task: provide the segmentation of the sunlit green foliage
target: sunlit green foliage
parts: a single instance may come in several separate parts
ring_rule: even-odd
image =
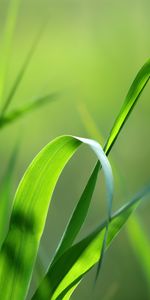
[[[27,298],[28,293],[39,248],[41,239],[44,229],[49,207],[54,190],[60,176],[64,168],[67,163],[82,144],[88,145],[96,155],[98,160],[69,221],[51,262],[48,264],[46,273],[42,276],[41,281],[31,299],[44,300],[52,299],[53,300],[70,299],[71,295],[85,275],[98,262],[97,275],[99,274],[105,252],[128,219],[143,198],[149,196],[150,190],[150,186],[146,187],[124,206],[112,214],[113,187],[113,176],[110,163],[107,157],[120,132],[127,120],[137,101],[148,81],[150,76],[150,60],[148,60],[139,71],[129,90],[124,102],[121,110],[116,119],[103,149],[95,140],[77,137],[69,135],[59,137],[45,146],[33,160],[22,178],[15,195],[12,206],[11,196],[12,182],[17,153],[16,148],[13,154],[1,186],[0,205],[0,299],[7,300],[22,300]],[[7,97],[5,97],[5,89],[9,60],[11,44],[20,2],[19,0],[12,0],[10,5],[4,38],[3,52],[3,60],[1,61],[0,84],[1,109],[0,122],[0,129],[26,113],[56,98],[56,94],[46,95],[39,97],[25,106],[7,113],[7,110],[10,105],[36,49],[43,31],[43,25],[34,42],[9,92]],[[74,244],[75,239],[85,221],[98,177],[98,172],[103,169],[105,179],[107,195],[107,218],[92,232],[86,237],[79,242]],[[136,219],[132,219],[129,234],[134,235],[133,243],[138,255],[144,257],[143,267],[149,279],[149,243],[143,234]],[[99,140],[99,133],[93,124],[92,129]]]

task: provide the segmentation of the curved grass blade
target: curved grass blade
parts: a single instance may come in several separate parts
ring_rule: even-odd
[[[56,261],[42,281],[39,287],[33,296],[32,300],[46,300],[50,299],[53,300],[64,299],[66,300],[70,298],[71,294],[76,287],[87,272],[98,262],[100,258],[100,254],[106,227],[107,225],[107,221],[105,221],[95,230],[84,239],[70,248]],[[112,217],[109,227],[107,241],[107,249],[115,237],[119,232],[127,221],[130,216],[137,207],[143,198],[149,196],[150,192],[150,186],[148,186],[123,207],[116,212]],[[68,296],[64,297],[68,294]]]
[[[150,77],[150,58],[143,66],[138,73],[132,84],[126,97],[122,108],[110,132],[110,134],[104,147],[104,152],[105,150],[106,155],[108,155],[120,132],[126,122],[128,117],[137,101]],[[95,167],[81,196],[78,204],[75,210],[76,216],[80,215],[81,217],[81,224],[83,224],[87,214],[90,202],[90,198],[88,198],[87,202],[88,204],[83,214],[81,209],[82,205],[84,206],[85,197],[88,197],[88,191],[90,182],[94,181],[95,175],[98,171],[99,167],[101,170],[101,166],[98,161]],[[67,230],[66,228],[65,235],[65,239],[70,239],[70,242],[68,242],[67,247],[71,246],[78,232],[76,230],[76,235],[75,234],[71,240],[68,233],[68,238],[67,235]],[[56,257],[54,255],[54,262],[57,259],[59,251],[62,253],[59,249],[60,248],[63,241],[64,235],[60,243],[56,252]],[[96,279],[98,275],[99,274],[102,261],[102,259],[101,259],[98,266],[97,270]],[[74,225],[71,224],[73,224],[72,220],[70,220],[70,224],[68,224],[70,232],[73,230]],[[97,134],[97,128],[95,128],[95,125],[92,121],[92,132],[93,134],[93,130]],[[93,190],[89,197],[93,197],[92,196],[94,190],[94,187],[93,186]],[[86,113],[86,119],[88,115],[88,120],[90,115]],[[80,114],[83,114],[82,110]],[[87,127],[87,123],[86,121],[86,125]],[[84,192],[87,191],[87,193]],[[105,242],[104,245],[105,247]],[[63,244],[62,247],[63,249]],[[104,248],[103,251],[104,253]]]
[[[1,56],[1,60],[0,79],[0,100],[2,101],[3,96],[5,87],[5,83],[8,69],[10,59],[11,47],[13,37],[16,24],[16,21],[20,4],[20,0],[10,0],[6,22],[4,33],[4,35],[2,47],[1,52],[2,50]]]
[[[88,183],[79,201],[67,226],[59,245],[53,260],[51,264],[53,264],[73,242],[79,231],[86,217],[91,200],[94,190],[96,182],[99,169],[99,162],[93,172],[93,175],[88,182]],[[106,188],[108,195],[107,200],[108,198],[108,221],[104,242],[104,247],[105,245],[105,241],[107,234],[109,223],[111,216],[112,207],[113,191],[113,184],[112,173],[110,165],[102,149],[98,143],[94,141],[87,139],[79,138],[82,142],[89,145],[96,154],[102,166],[105,175],[106,181]]]
[[[17,145],[14,150],[13,152],[10,160],[4,177],[0,185],[0,249],[8,229],[8,227],[10,216],[12,203],[11,202],[11,197],[12,197],[11,193],[13,182],[13,175],[15,167],[18,151],[18,145]]]
[[[2,127],[12,122],[17,120],[19,118],[23,116],[31,111],[32,111],[46,104],[55,100],[56,100],[56,98],[57,94],[48,94],[50,95],[45,95],[34,100],[35,101],[30,102],[19,109],[11,112],[7,115],[7,114],[3,117],[0,120],[0,127]]]
[[[149,287],[150,277],[150,261],[149,257],[150,249],[150,242],[148,236],[147,236],[143,227],[136,214],[133,215],[127,223],[126,230],[129,240],[134,252],[138,259],[138,261],[142,268]],[[98,138],[98,141],[103,139],[101,134],[99,134],[99,130],[96,125],[90,113],[84,103],[84,105],[79,105],[79,112],[84,126],[90,136],[93,136],[94,139]],[[121,184],[122,180],[122,176],[123,177],[118,170],[118,166],[116,161],[113,160],[113,170],[116,170],[116,174]],[[150,287],[149,289],[149,294],[150,292]]]
[[[104,153],[100,145],[96,141],[70,136],[62,136],[49,143],[37,156],[30,165],[21,181],[15,196],[13,208],[11,216],[9,230],[0,252],[0,297],[4,300],[21,300],[25,298],[28,290],[41,237],[43,232],[49,205],[55,186],[62,171],[68,161],[77,150],[81,144],[88,144],[96,154],[101,161],[105,176],[108,195],[108,200],[112,203],[113,184],[111,168],[107,158]],[[7,291],[5,288],[7,284]]]

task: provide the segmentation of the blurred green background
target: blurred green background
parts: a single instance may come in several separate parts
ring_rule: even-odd
[[[139,69],[149,56],[150,52],[150,41],[149,37],[150,21],[150,0],[122,1],[116,0],[68,0],[57,1],[35,0],[21,0],[11,51],[5,94],[6,96],[44,19],[48,18],[48,23],[28,69],[9,109],[18,108],[36,96],[52,92],[58,92],[59,96],[55,101],[5,127],[0,133],[0,143],[1,177],[5,169],[17,139],[21,136],[21,145],[15,173],[14,190],[28,165],[41,148],[47,143],[58,135],[69,134],[91,137],[84,126],[82,113],[87,109],[104,139],[106,139],[116,116],[119,111],[129,87]],[[149,116],[150,112],[149,95],[149,87],[144,91],[138,104],[117,141],[111,153],[110,158],[115,166],[115,187],[114,210],[120,206],[149,181],[150,176],[149,161],[150,146],[149,137]],[[116,300],[148,300],[148,286],[140,264],[132,248],[127,235],[125,228],[114,242],[112,246],[107,253],[100,277],[94,288],[95,268],[89,273],[75,292],[71,299]],[[45,254],[45,264],[52,255],[71,212],[79,197],[93,167],[95,158],[89,150],[81,149],[68,165],[62,175],[54,195],[43,238],[42,243]],[[105,196],[105,187],[103,181],[103,176],[100,176],[87,221],[81,233],[79,239],[96,226],[106,215]],[[4,34],[4,28],[9,2],[5,0],[0,1],[0,46],[2,50]],[[144,202],[137,212],[148,236],[149,232],[149,215],[150,203]],[[70,186],[69,194],[65,186]]]

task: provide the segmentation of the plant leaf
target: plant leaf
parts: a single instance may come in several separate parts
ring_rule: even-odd
[[[11,216],[9,230],[0,252],[0,297],[4,300],[21,300],[25,298],[28,290],[35,261],[41,237],[43,232],[49,206],[53,191],[60,175],[65,165],[81,144],[88,144],[96,154],[102,165],[104,171],[108,196],[109,205],[108,214],[110,214],[110,209],[112,201],[113,188],[113,184],[111,168],[107,158],[104,153],[100,145],[96,141],[70,136],[62,136],[49,143],[37,156],[30,165],[21,181],[15,196],[13,208]],[[7,289],[4,288],[7,284]]]
[[[121,130],[135,105],[143,90],[149,80],[150,76],[150,59],[147,60],[147,61],[142,67],[135,78],[129,90],[119,114],[115,121],[115,122],[111,130],[108,138],[104,148],[105,149],[105,153],[109,153],[111,149]]]
[[[6,235],[8,227],[11,210],[12,203],[11,202],[11,193],[13,181],[13,175],[15,167],[18,151],[18,143],[14,150],[11,157],[4,177],[1,183],[0,188],[0,249]]]
[[[111,149],[119,134],[132,110],[143,90],[145,86],[149,79],[150,73],[150,58],[143,66],[138,73],[132,84],[126,97],[122,108],[113,126],[104,148],[106,155],[108,155]],[[101,169],[101,166],[98,162],[93,172],[90,177],[86,186],[80,198],[79,202],[67,227],[60,243],[56,252],[56,257],[55,255],[48,269],[48,273],[50,271],[51,267],[51,266],[63,252],[67,247],[71,246],[76,236],[79,231],[81,226],[78,228],[78,232],[74,230],[74,224],[79,215],[81,218],[81,223],[82,225],[84,221],[87,214],[90,202],[90,196],[91,198],[94,190],[94,188],[95,184],[91,193],[88,198],[89,183],[94,181],[95,176],[98,165]],[[86,205],[87,203],[86,209],[82,215],[81,207],[85,205],[84,204],[85,194],[87,198],[88,196],[87,200]],[[100,269],[102,260],[100,260],[97,271],[97,273],[96,277],[98,276]],[[72,239],[69,238],[70,234],[71,231],[75,231],[75,235],[72,235]],[[63,244],[65,239],[67,241],[68,238],[69,243],[64,246]],[[95,131],[95,126],[94,129]]]
[[[5,83],[8,69],[10,59],[11,47],[13,37],[16,24],[16,21],[20,4],[20,0],[10,0],[6,22],[4,33],[4,35],[2,47],[1,52],[2,50],[1,59],[0,80],[0,100],[2,101],[3,96],[5,87]]]
[[[107,224],[107,219],[95,230],[84,239],[67,250],[53,265],[41,283],[40,286],[35,293],[32,300],[49,300],[47,299],[56,300],[69,299],[73,291],[77,286],[86,273],[99,261],[102,244]],[[128,219],[135,209],[139,204],[142,199],[150,194],[150,185],[143,190],[143,191],[138,194],[129,202],[123,207],[116,212],[112,217],[109,227],[107,241],[107,249],[115,237],[119,232]]]
[[[24,62],[13,84],[5,101],[4,105],[2,109],[2,114],[1,112],[2,117],[3,117],[14,96],[20,84],[27,69],[36,50],[41,38],[44,31],[45,27],[47,23],[47,18],[42,25],[34,40],[32,45]]]
[[[22,116],[23,116],[27,113],[40,107],[52,101],[56,100],[56,94],[48,94],[50,95],[45,95],[41,97],[36,99],[33,101],[28,103],[19,109],[12,112],[7,115],[7,113],[5,116],[1,117],[0,122],[0,127],[2,127],[14,121]]]

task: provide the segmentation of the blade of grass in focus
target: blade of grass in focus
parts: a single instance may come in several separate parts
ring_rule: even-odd
[[[111,130],[108,138],[104,148],[107,155],[110,151],[120,132],[127,120],[130,114],[141,94],[149,80],[150,76],[150,59],[147,60],[147,61],[142,67],[139,71],[132,84],[129,90],[122,107],[120,112],[117,117],[113,126]]]
[[[102,165],[105,176],[108,201],[108,214],[110,219],[113,190],[113,184],[111,168],[108,160],[99,144],[96,141],[70,136],[62,136],[49,143],[37,156],[33,161],[27,170],[17,190],[12,211],[8,233],[0,251],[0,297],[4,300],[23,299],[26,297],[29,286],[42,233],[43,233],[45,223],[50,202],[55,186],[62,171],[68,161],[77,150],[81,144],[87,144],[96,154]],[[7,290],[4,288],[7,283]]]
[[[53,300],[64,299],[69,299],[73,291],[77,286],[86,273],[99,261],[100,257],[101,249],[107,221],[106,221],[84,239],[67,250],[54,264],[48,272],[35,293],[32,300],[45,300],[49,299]],[[107,243],[107,249],[113,240],[127,221],[130,216],[134,211],[137,207],[143,198],[149,196],[150,192],[150,186],[149,186],[139,193],[130,201],[123,207],[116,212],[112,217],[109,228],[108,232]]]
[[[127,223],[126,228],[126,230],[129,240],[134,252],[138,259],[138,261],[142,268],[146,278],[148,284],[149,292],[150,290],[149,286],[150,278],[150,257],[149,259],[150,251],[150,242],[148,237],[145,232],[144,228],[142,227],[136,214],[134,212],[134,214]],[[84,126],[87,131],[87,133],[91,135],[94,138],[98,137],[102,140],[103,140],[102,136],[99,132],[99,130],[95,122],[90,113],[85,105],[80,104],[78,108],[79,113]],[[122,181],[123,176],[120,173],[119,166],[118,166],[116,161],[113,160],[113,170],[115,169],[116,170],[116,174],[118,174],[117,178],[120,179],[120,184]]]
[[[11,191],[12,193],[13,180],[13,176],[17,158],[18,150],[18,145],[17,145],[14,150],[11,157],[10,161],[3,179],[0,185],[0,249],[6,235],[7,229],[8,231],[8,227],[11,211],[12,203],[11,198],[12,196]]]
[[[121,130],[126,122],[128,117],[142,92],[145,86],[149,79],[150,73],[150,58],[143,66],[138,73],[133,82],[131,86],[123,104],[123,106],[110,132],[109,136],[105,145],[104,148],[106,155],[108,155]],[[96,172],[96,168],[101,167],[98,162],[95,167],[85,188],[82,195],[81,196],[78,204],[75,210],[75,214],[73,214],[73,217],[78,215],[79,214],[83,218],[82,223],[83,223],[87,214],[89,205],[87,205],[85,213],[81,214],[80,207],[83,205],[82,202],[84,199],[84,192],[89,189],[88,188],[89,182],[93,180]],[[96,279],[98,275],[101,267],[101,265],[102,259],[100,259],[97,271]],[[57,258],[58,252],[64,237],[63,235],[62,241],[60,243],[56,252],[56,260]],[[71,229],[69,230],[72,230],[71,221],[72,223],[72,217],[68,225]],[[67,230],[66,228],[65,235],[65,239],[67,239]],[[71,239],[68,245],[72,243],[73,243],[73,239]],[[48,271],[48,273],[51,269],[51,266],[50,264]],[[55,257],[54,255],[53,261],[55,261]],[[90,196],[91,198],[93,193],[93,191]],[[89,198],[88,203],[90,203],[90,199]],[[74,225],[75,220],[75,218],[73,223]],[[105,250],[104,248],[103,251]]]
[[[1,51],[1,59],[0,78],[0,102],[2,106],[5,87],[6,78],[7,76],[8,68],[10,61],[11,48],[14,32],[16,24],[16,21],[20,4],[21,1],[19,0],[9,0],[8,14],[6,20],[5,29],[4,29],[2,46]]]
[[[9,231],[0,253],[0,292],[3,299],[10,299],[10,294],[13,299],[23,299],[26,294],[31,277],[33,267],[45,221],[50,198],[58,178],[63,168],[68,160],[74,153],[82,142],[72,137],[62,137],[52,142],[37,156],[28,170],[19,187],[16,196],[13,209]],[[106,229],[109,228],[109,233],[107,243],[115,236],[137,204],[137,198],[127,206],[127,210],[121,212],[118,219],[113,218],[113,226],[111,232],[107,220],[100,232],[95,231],[86,239],[79,243],[79,250],[74,246],[65,252],[52,266],[48,271],[47,275],[52,272],[52,281],[49,283],[49,278],[45,277],[44,284],[40,290],[40,294],[42,288],[42,298],[44,291],[44,296],[52,293],[52,299],[60,298],[60,294],[64,292],[68,287],[73,289],[74,284],[77,285],[78,277],[81,278],[99,259],[102,253],[102,247]],[[119,116],[118,122],[116,121],[111,134],[106,144],[105,148],[106,154],[108,154],[131,110],[142,90],[149,78],[149,63],[147,62],[138,74],[130,90],[124,108]],[[76,259],[86,247],[86,249],[79,263],[76,264]],[[60,283],[62,276],[62,272],[66,272],[66,268],[68,272],[67,277]],[[69,148],[62,148],[62,139],[64,138],[63,143],[67,143],[69,138]],[[8,288],[3,295],[6,277]],[[59,270],[55,267],[59,261]],[[73,256],[66,256],[68,252]],[[59,271],[58,275],[52,271]],[[111,205],[109,205],[109,218]],[[37,171],[40,175],[37,179]],[[51,161],[50,168],[47,167]],[[9,267],[11,260],[11,271]],[[110,188],[108,184],[107,191]],[[93,257],[94,250],[96,254]],[[56,274],[56,279],[54,275]]]

